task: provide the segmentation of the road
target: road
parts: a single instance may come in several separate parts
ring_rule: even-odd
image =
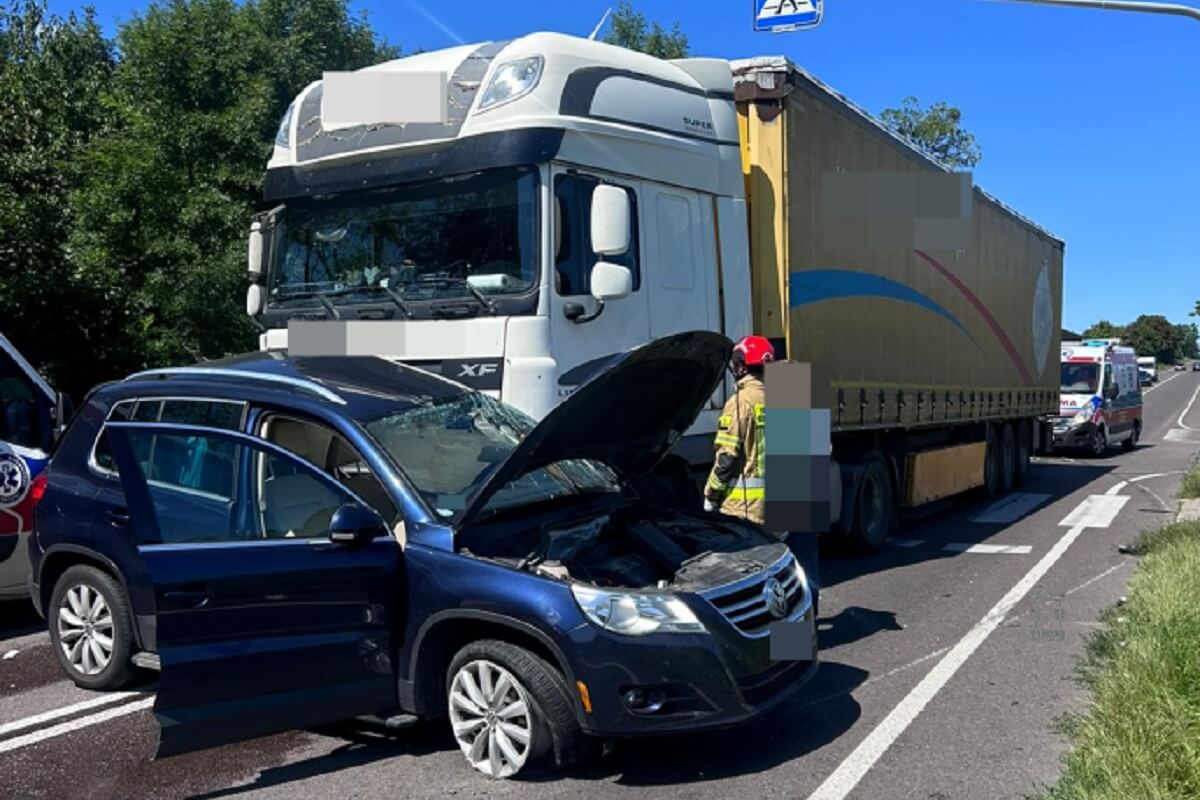
[[[0,795],[27,798],[370,798],[519,797],[525,800],[587,796],[648,797],[928,798],[1021,798],[1055,781],[1066,742],[1056,729],[1063,715],[1083,709],[1086,699],[1073,677],[1077,659],[1101,612],[1118,602],[1137,563],[1117,547],[1171,518],[1178,481],[1200,450],[1200,373],[1172,373],[1146,394],[1144,441],[1134,453],[1113,450],[1106,459],[1056,458],[1038,460],[1025,487],[992,507],[963,502],[905,526],[881,553],[864,561],[831,557],[823,564],[822,668],[807,694],[763,719],[731,733],[623,743],[601,761],[565,775],[538,774],[524,781],[490,782],[468,770],[447,731],[436,725],[391,734],[361,722],[287,734],[155,762],[151,760],[158,730],[149,712],[154,687],[119,695],[87,693],[63,679],[39,620],[21,604],[0,605]]]

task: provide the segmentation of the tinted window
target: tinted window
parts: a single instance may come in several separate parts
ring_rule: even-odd
[[[577,175],[559,175],[555,181],[557,212],[558,250],[556,256],[556,290],[560,296],[587,295],[590,291],[590,276],[593,265],[600,259],[592,250],[590,243],[590,221],[593,189],[602,182],[592,177]],[[628,267],[633,272],[633,286],[636,291],[640,284],[638,249],[638,218],[636,194],[632,189],[625,189],[630,199],[631,217],[631,248],[622,256],[607,256],[605,260]]]
[[[110,413],[109,419],[188,424],[231,430],[240,430],[246,404],[232,401],[169,399],[165,400],[129,400],[118,403]],[[159,454],[152,436],[138,443],[136,453],[144,464],[155,465],[154,479],[167,480],[169,475],[193,475],[180,471],[180,453],[167,449]],[[116,472],[111,452],[102,429],[95,446],[94,461],[101,469]],[[215,487],[210,483],[205,485],[197,484],[190,487],[206,491]]]
[[[129,431],[128,436],[153,503],[160,539],[153,543],[169,544],[255,540],[275,538],[310,538],[327,536],[332,516],[339,506],[354,501],[351,496],[286,457],[242,443],[236,443],[216,435],[157,434]],[[150,462],[140,458],[146,452],[154,453]]]
[[[53,409],[41,390],[8,353],[0,348],[0,440],[28,448],[48,449],[52,441]]]

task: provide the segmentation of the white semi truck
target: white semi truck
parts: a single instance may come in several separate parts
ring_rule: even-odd
[[[1063,243],[884,128],[867,113],[784,58],[664,60],[590,40],[540,32],[516,39],[417,54],[364,71],[445,75],[445,115],[440,121],[323,125],[323,82],[304,88],[286,112],[265,177],[265,209],[251,226],[248,313],[262,326],[262,349],[385,356],[431,370],[490,393],[539,419],[615,354],[667,334],[702,328],[736,339],[753,331],[773,338],[782,357],[813,363],[813,403],[831,409],[833,520],[865,549],[881,544],[899,507],[919,505],[978,486],[1001,492],[1023,478],[1045,417],[1058,413],[1057,366]],[[713,435],[729,382],[676,444],[661,472],[683,485],[711,461]],[[639,397],[613,397],[613,414]]]

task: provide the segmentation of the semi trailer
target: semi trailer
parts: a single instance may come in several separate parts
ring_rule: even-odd
[[[260,348],[309,355],[380,355],[421,367],[489,393],[539,419],[616,354],[673,332],[713,329],[734,339],[754,331],[772,338],[781,357],[812,364],[812,404],[831,411],[833,526],[864,550],[881,545],[901,508],[920,506],[967,490],[1001,493],[1025,478],[1032,449],[1047,441],[1058,404],[1063,242],[978,188],[786,58],[664,60],[591,40],[539,32],[516,39],[428,52],[370,67],[364,73],[444,76],[445,112],[435,121],[322,125],[324,82],[306,86],[285,113],[265,176],[263,210],[251,225],[247,311],[261,328]],[[660,466],[660,476],[682,487],[711,462],[713,432],[733,381],[726,381]],[[613,414],[639,398],[613,398]]]

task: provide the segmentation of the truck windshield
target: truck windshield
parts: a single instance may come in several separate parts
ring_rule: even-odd
[[[1095,394],[1097,390],[1100,365],[1084,363],[1062,363],[1060,392],[1077,394],[1084,393]]]
[[[471,394],[452,401],[414,408],[366,422],[366,428],[405,472],[413,485],[435,512],[446,519],[463,510],[468,498],[534,427],[534,421],[519,411],[485,394]],[[616,475],[603,464],[585,459],[563,460],[528,473],[504,486],[484,507],[491,511],[548,500],[565,495],[620,491]]]
[[[277,307],[322,305],[320,297],[335,304],[378,301],[388,288],[406,302],[483,294],[519,294],[532,289],[537,280],[537,171],[529,167],[485,171],[414,185],[312,200],[286,209],[278,223],[268,284],[268,304]]]

